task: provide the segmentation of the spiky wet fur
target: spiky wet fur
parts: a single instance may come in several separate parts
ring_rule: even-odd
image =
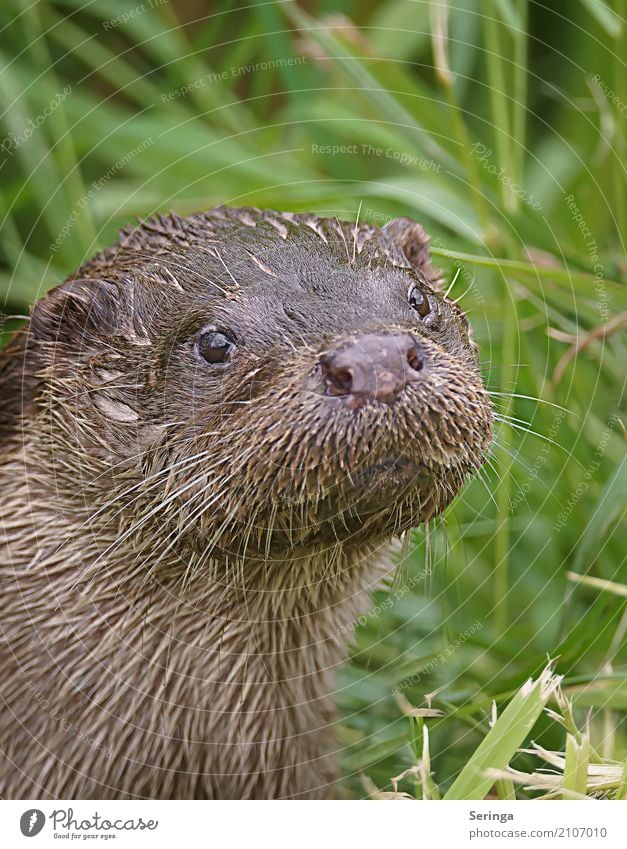
[[[31,320],[0,356],[0,513],[1,627],[0,793],[6,798],[284,798],[330,797],[337,774],[333,759],[334,673],[346,656],[346,631],[367,608],[369,594],[391,570],[384,553],[391,538],[441,512],[484,459],[493,417],[464,315],[440,293],[422,227],[402,218],[382,229],[271,211],[221,208],[187,218],[161,215],[128,232],[35,306]],[[413,332],[430,357],[425,379],[408,387],[395,404],[372,402],[353,410],[344,398],[327,398],[317,365],[320,355],[361,332]],[[225,367],[211,367],[195,356],[194,341],[206,324],[230,330],[238,339],[237,355]],[[432,295],[440,323],[422,325],[407,304],[407,288],[416,282]],[[384,464],[399,456],[406,465],[391,471]]]

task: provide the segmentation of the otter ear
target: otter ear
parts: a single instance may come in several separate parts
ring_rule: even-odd
[[[107,339],[117,328],[119,313],[119,293],[117,287],[110,282],[97,279],[75,279],[66,282],[53,289],[35,304],[32,310],[30,322],[30,330],[31,338],[39,342],[62,346],[74,351],[92,351],[104,347]]]
[[[439,276],[432,266],[429,245],[429,238],[422,225],[404,216],[391,221],[383,227],[384,233],[402,252],[413,268],[427,278],[434,286],[438,286]]]

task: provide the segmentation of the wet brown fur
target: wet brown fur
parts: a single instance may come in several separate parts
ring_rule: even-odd
[[[118,244],[97,256],[35,306],[30,322],[0,355],[0,698],[0,794],[6,798],[316,798],[332,796],[337,773],[333,758],[334,674],[346,656],[346,630],[367,609],[369,593],[391,570],[385,555],[389,540],[441,512],[481,462],[490,440],[492,413],[463,313],[440,293],[423,228],[403,218],[381,228],[269,211],[220,208],[187,218],[160,215],[123,234]],[[325,394],[317,363],[321,354],[365,331],[414,333],[427,351],[430,366],[425,379],[408,387],[394,405],[374,401],[356,409]],[[229,330],[238,339],[231,363],[216,367],[198,361],[193,343],[207,324]],[[407,288],[417,281],[437,305],[434,323],[421,323],[407,304]],[[384,464],[401,457],[397,470]]]

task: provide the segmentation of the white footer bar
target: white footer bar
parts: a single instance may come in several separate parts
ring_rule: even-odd
[[[529,849],[572,847],[594,847],[598,849],[623,849],[627,846],[627,801],[447,802],[367,801],[308,802],[304,801],[202,801],[131,801],[4,801],[0,802],[0,845],[4,848],[78,845],[180,849],[191,847],[271,847],[275,849],[334,849],[341,846],[372,847],[474,847],[525,846]]]

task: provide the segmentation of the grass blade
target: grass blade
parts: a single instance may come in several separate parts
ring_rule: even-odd
[[[487,769],[504,770],[533,727],[553,693],[557,690],[561,680],[559,676],[554,675],[549,664],[535,682],[530,679],[519,690],[469,760],[452,786],[446,794],[445,799],[471,800],[484,799],[494,783],[494,779],[486,774]]]
[[[588,734],[584,734],[579,742],[573,735],[567,734],[565,762],[563,784],[564,791],[563,799],[572,798],[572,794],[586,795],[587,790],[588,768],[590,760],[590,742]]]

